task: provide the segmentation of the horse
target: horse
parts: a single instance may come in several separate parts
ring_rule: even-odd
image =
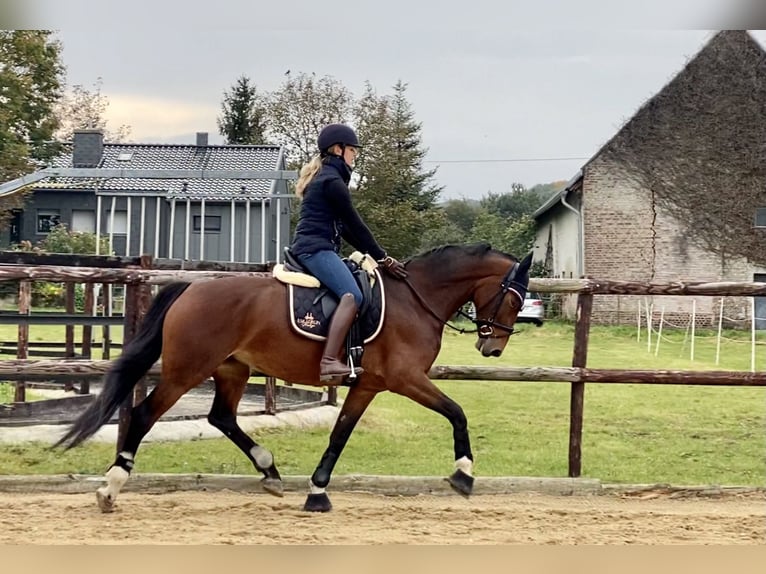
[[[158,419],[187,392],[212,376],[216,390],[207,420],[241,449],[262,476],[261,485],[266,492],[282,497],[283,484],[272,453],[249,437],[237,424],[236,411],[251,371],[299,384],[321,387],[328,385],[318,379],[322,344],[300,335],[289,327],[287,287],[273,277],[237,277],[168,284],[157,293],[136,335],[106,372],[102,391],[54,446],[69,449],[82,443],[107,423],[141,378],[161,356],[161,380],[141,403],[132,408],[129,427],[115,460],[105,474],[106,484],[97,489],[97,501],[103,513],[112,511],[119,492],[129,478],[140,443]],[[473,460],[466,417],[461,407],[438,388],[427,375],[438,354],[445,325],[469,300],[475,304],[476,348],[484,357],[500,357],[508,341],[528,288],[531,253],[521,260],[483,244],[441,246],[406,260],[407,279],[378,275],[386,288],[385,320],[378,336],[366,345],[362,360],[363,371],[350,386],[319,464],[311,477],[304,510],[324,512],[332,508],[326,489],[335,465],[357,422],[377,394],[385,390],[405,396],[447,418],[453,427],[455,471],[447,479],[456,492],[467,497],[473,492]]]

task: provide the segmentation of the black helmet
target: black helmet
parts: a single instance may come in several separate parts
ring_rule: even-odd
[[[319,150],[323,152],[336,144],[347,145],[357,147],[361,147],[358,139],[353,129],[344,124],[335,123],[325,126],[320,132],[317,139],[317,146]]]

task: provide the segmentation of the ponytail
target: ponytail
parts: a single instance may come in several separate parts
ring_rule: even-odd
[[[305,189],[320,170],[322,166],[322,161],[320,155],[315,155],[310,161],[301,168],[296,186],[296,195],[302,200]]]

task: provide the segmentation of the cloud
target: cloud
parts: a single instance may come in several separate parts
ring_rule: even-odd
[[[179,138],[188,139],[187,134],[192,134],[198,131],[208,131],[212,135],[217,133],[216,119],[220,109],[215,105],[207,105],[180,100],[131,94],[108,93],[109,105],[105,113],[109,128],[114,129],[122,125],[128,125],[131,129],[130,139],[142,143],[179,141]]]

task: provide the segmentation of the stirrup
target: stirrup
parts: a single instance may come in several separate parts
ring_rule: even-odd
[[[355,381],[357,377],[363,373],[364,369],[360,367],[355,367],[352,371],[341,373],[329,373],[323,374],[320,372],[319,380],[322,382],[332,381],[333,380],[340,379],[342,380],[347,379],[350,381]]]
[[[364,370],[360,367],[353,366],[353,361],[349,360],[351,365],[346,364],[336,359],[335,358],[335,363],[343,368],[344,372],[326,373],[322,373],[320,362],[320,381],[324,382],[336,379],[346,379],[355,380]]]

